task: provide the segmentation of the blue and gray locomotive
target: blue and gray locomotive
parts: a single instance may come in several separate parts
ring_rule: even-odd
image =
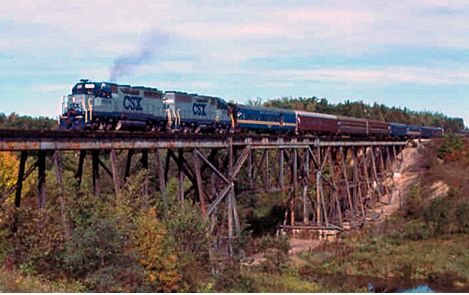
[[[92,82],[88,80],[82,80],[72,88],[72,93],[64,97],[62,103],[62,114],[60,118],[60,124],[64,129],[119,130],[171,130],[196,131],[201,130],[224,131],[230,128],[231,122],[228,110],[228,104],[221,98],[171,91],[164,93],[156,88],[142,87],[135,87],[106,82]]]
[[[64,97],[62,103],[62,112],[60,118],[60,126],[66,129],[115,130],[138,130],[171,132],[175,131],[186,132],[207,132],[217,133],[236,132],[275,133],[328,136],[367,137],[380,139],[385,138],[395,138],[404,139],[441,137],[444,133],[442,128],[408,125],[400,123],[389,123],[381,121],[275,108],[228,103],[223,98],[173,91],[164,92],[155,88],[125,85],[108,82],[94,82],[87,80],[81,80],[72,89],[72,93]]]

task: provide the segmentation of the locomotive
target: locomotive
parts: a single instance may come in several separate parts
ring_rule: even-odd
[[[175,91],[168,91],[164,92],[156,88],[125,85],[109,82],[93,82],[82,78],[72,89],[71,94],[63,97],[61,107],[60,126],[65,129],[114,130],[139,130],[169,132],[221,133],[234,132],[278,133],[323,136],[371,137],[380,139],[391,138],[403,139],[440,137],[444,135],[444,128],[408,125],[396,122],[387,122],[303,111],[228,103],[223,98]]]

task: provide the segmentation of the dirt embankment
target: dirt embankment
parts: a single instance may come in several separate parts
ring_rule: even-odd
[[[424,141],[416,147],[408,147],[399,155],[400,160],[396,161],[393,171],[393,183],[391,184],[394,188],[390,194],[383,196],[382,202],[369,212],[368,216],[379,216],[373,219],[377,222],[382,222],[395,212],[400,209],[413,186],[417,185],[421,185],[426,198],[433,198],[447,194],[449,187],[444,178],[436,176],[428,177],[430,166],[442,165],[442,160],[437,159],[436,154],[436,147],[438,143],[428,141]],[[311,251],[323,243],[318,240],[308,240],[292,238],[290,243],[291,247],[290,253],[294,255],[303,252]]]
[[[414,185],[421,185],[422,177],[426,174],[429,167],[429,161],[437,160],[436,155],[430,155],[429,150],[432,143],[428,141],[421,143],[419,146],[406,148],[400,156],[402,160],[396,161],[393,174],[393,184],[394,188],[391,193],[383,197],[383,203],[380,203],[372,212],[379,215],[378,222],[386,220],[390,215],[399,210]],[[425,184],[424,191],[427,198],[432,198],[444,195],[448,192],[449,187],[442,179],[435,179]]]

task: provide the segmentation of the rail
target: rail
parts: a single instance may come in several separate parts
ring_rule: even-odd
[[[332,138],[320,139],[310,136],[278,135],[256,135],[234,134],[194,134],[172,133],[141,132],[75,131],[51,130],[13,130],[0,130],[0,151],[37,151],[60,150],[91,150],[152,149],[161,148],[165,149],[182,148],[225,148],[229,146],[244,146],[249,145],[253,148],[305,148],[309,146],[333,147],[344,146],[401,146],[406,145],[406,141],[376,140],[365,138]]]

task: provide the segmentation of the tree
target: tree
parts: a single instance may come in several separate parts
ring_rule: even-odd
[[[16,183],[18,171],[18,160],[16,154],[9,152],[0,152],[0,196]]]

